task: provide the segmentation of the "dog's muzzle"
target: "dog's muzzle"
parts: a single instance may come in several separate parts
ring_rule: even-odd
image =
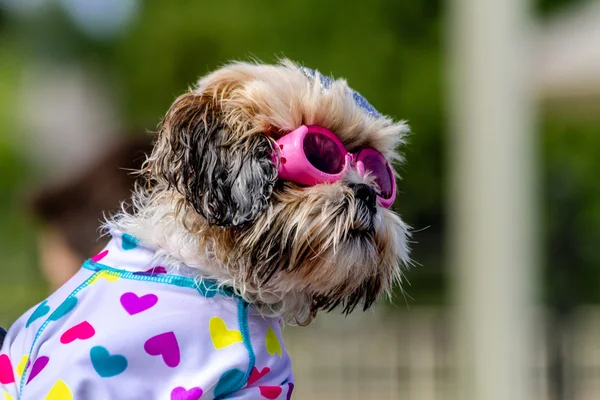
[[[360,207],[364,207],[373,215],[377,213],[376,206],[377,196],[375,190],[370,186],[366,184],[361,183],[359,184],[353,184],[350,186],[353,191],[355,199],[361,204]]]
[[[372,232],[374,229],[374,224],[377,211],[377,194],[375,190],[372,186],[362,183],[355,184],[350,184],[349,186],[353,192],[355,200],[356,206],[355,223],[354,230],[359,231],[368,231]]]

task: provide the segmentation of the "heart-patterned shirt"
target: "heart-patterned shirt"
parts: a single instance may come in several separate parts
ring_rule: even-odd
[[[0,400],[94,400],[149,399],[182,400],[217,399],[290,399],[294,386],[290,359],[283,345],[280,322],[277,318],[266,318],[231,291],[213,282],[191,277],[185,266],[162,264],[155,250],[127,234],[112,232],[112,240],[102,252],[85,262],[82,269],[60,289],[26,313],[10,328],[0,352]]]

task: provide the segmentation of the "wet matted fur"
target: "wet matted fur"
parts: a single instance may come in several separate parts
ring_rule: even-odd
[[[334,132],[350,152],[366,145],[378,149],[390,161],[402,159],[396,150],[404,141],[408,126],[377,113],[342,80],[332,80],[286,61],[276,65],[232,63],[200,79],[196,87],[176,99],[160,125],[155,145],[141,172],[145,179],[137,188],[132,200],[133,212],[120,212],[106,224],[160,248],[157,257],[167,257],[173,263],[195,268],[198,280],[211,279],[231,287],[241,296],[267,314],[283,316],[290,323],[308,324],[319,310],[330,310],[338,306],[348,313],[359,304],[366,310],[380,296],[401,280],[403,267],[409,261],[408,228],[393,211],[377,206],[375,213],[356,198],[352,187],[358,184],[375,185],[369,176],[362,177],[353,167],[336,183],[304,187],[277,179],[275,140],[302,125],[320,125]]]

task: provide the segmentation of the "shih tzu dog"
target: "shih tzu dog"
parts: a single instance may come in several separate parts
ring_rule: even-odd
[[[290,399],[294,385],[291,364],[281,337],[281,323],[309,324],[319,311],[337,308],[348,314],[357,306],[367,309],[401,278],[402,266],[408,262],[407,227],[390,208],[395,199],[396,187],[392,162],[401,159],[397,151],[409,128],[382,115],[342,80],[334,80],[285,60],[279,65],[232,63],[202,78],[194,89],[177,98],[161,123],[154,147],[141,172],[145,179],[137,186],[130,208],[117,214],[106,223],[112,239],[104,250],[84,263],[83,267],[66,285],[21,317],[9,331],[0,355],[0,390],[7,399]]]

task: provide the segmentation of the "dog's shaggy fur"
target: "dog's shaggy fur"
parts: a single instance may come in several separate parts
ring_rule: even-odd
[[[133,197],[133,212],[121,212],[108,222],[109,226],[130,234],[159,249],[157,256],[197,269],[197,279],[211,279],[230,287],[265,313],[283,316],[290,323],[308,324],[320,309],[331,310],[340,304],[347,313],[360,304],[366,309],[402,277],[401,264],[408,263],[407,226],[390,210],[378,206],[374,218],[355,196],[351,186],[358,183],[373,185],[372,179],[351,169],[339,182],[306,187],[277,179],[278,164],[272,154],[276,151],[275,140],[302,125],[320,125],[334,132],[350,152],[367,145],[378,150],[390,161],[402,159],[396,151],[408,130],[405,124],[367,111],[357,103],[344,80],[336,80],[324,87],[324,77],[307,75],[302,68],[286,60],[279,65],[233,63],[203,77],[195,88],[176,99],[161,123],[154,148],[141,171],[146,180],[138,186]]]

